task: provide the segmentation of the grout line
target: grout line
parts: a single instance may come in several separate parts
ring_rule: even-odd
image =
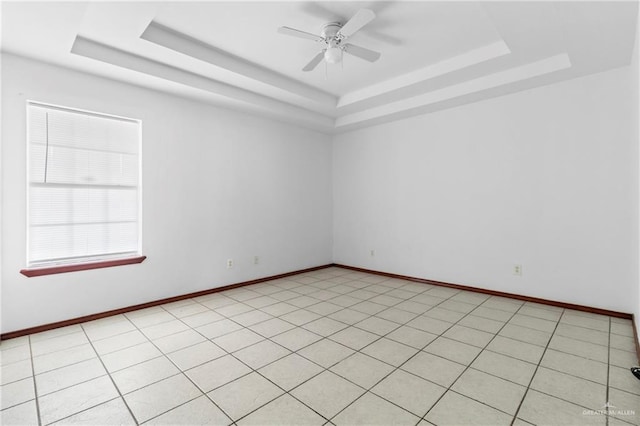
[[[42,426],[41,414],[38,393],[35,370],[33,362],[33,353],[31,345],[31,335],[28,339],[30,358],[31,366],[33,383],[34,389],[34,397],[35,401],[38,426]]]
[[[128,411],[134,421],[136,425],[140,425],[136,418],[121,392],[103,361],[101,357],[97,352],[93,344],[89,338],[84,327],[81,326],[82,330],[84,333],[96,356],[101,364],[114,387],[118,393],[118,394]]]
[[[523,403],[530,389],[532,383],[540,367],[542,361],[556,332],[557,328],[561,321],[563,316],[565,315],[566,310],[563,309],[560,317],[549,340],[546,345],[540,358],[537,364],[533,374],[528,384],[521,400],[514,415],[512,422],[512,426],[516,420]]]
[[[426,313],[432,310],[437,307],[444,309],[450,310],[446,307],[438,306],[447,301],[452,300],[459,303],[464,303],[473,306],[472,310],[464,314],[459,320],[452,324],[434,339],[425,345],[420,349],[407,345],[407,346],[411,347],[412,349],[417,350],[415,354],[406,360],[398,366],[394,366],[382,360],[378,360],[393,367],[393,368],[388,374],[378,381],[373,385],[367,389],[363,388],[362,386],[355,384],[362,389],[365,389],[364,393],[353,401],[346,407],[332,417],[330,418],[334,418],[363,396],[370,392],[372,388],[378,385],[382,381],[395,372],[399,369],[411,359],[422,351],[432,343],[440,337],[446,337],[443,335],[453,327],[457,325],[462,326],[462,325],[458,323],[471,314],[473,317],[473,312],[480,307],[483,307],[485,303],[493,298],[490,294],[481,302],[478,304],[474,303],[470,303],[466,301],[461,301],[453,298],[464,290],[460,289],[451,289],[447,290],[447,292],[451,291],[452,293],[446,298],[436,296],[442,300],[435,305],[426,305],[422,302],[416,302],[424,305],[427,309],[427,311],[417,314],[414,312],[407,311],[401,308],[397,308],[396,306],[412,299],[417,296],[428,293],[431,290],[435,288],[440,290],[440,287],[434,286],[427,286],[423,284],[419,285],[422,287],[424,286],[425,290],[417,292],[413,291],[403,290],[412,293],[411,297],[406,298],[402,298],[394,296],[400,301],[392,305],[388,305],[380,303],[378,303],[383,309],[379,311],[372,314],[368,312],[361,312],[351,308],[356,305],[364,302],[377,303],[371,300],[383,295],[389,295],[387,294],[393,292],[396,290],[401,290],[406,287],[408,287],[410,283],[404,284],[400,284],[396,286],[385,286],[383,281],[388,281],[388,279],[384,279],[380,281],[373,283],[362,281],[358,278],[342,283],[334,283],[329,280],[342,276],[345,280],[347,274],[339,275],[332,277],[316,281],[306,284],[302,283],[289,279],[284,278],[282,279],[285,283],[288,282],[299,284],[293,287],[287,285],[284,287],[277,286],[276,284],[270,284],[277,287],[281,290],[267,294],[263,294],[259,292],[252,290],[248,287],[245,289],[233,289],[228,291],[241,294],[247,291],[253,291],[256,295],[256,297],[245,299],[241,301],[233,298],[232,296],[227,296],[225,293],[227,292],[220,292],[220,296],[221,295],[230,299],[233,300],[233,304],[240,303],[247,306],[251,308],[251,311],[247,311],[246,313],[253,312],[262,312],[271,316],[269,319],[252,324],[247,326],[240,324],[233,320],[233,316],[243,315],[243,313],[233,315],[228,317],[223,314],[218,313],[216,309],[222,308],[230,305],[225,305],[218,307],[214,308],[210,308],[194,298],[189,299],[185,299],[185,304],[187,300],[188,301],[192,301],[192,303],[197,303],[201,305],[208,310],[190,315],[187,315],[183,317],[178,318],[176,315],[164,308],[164,305],[157,305],[163,311],[168,313],[177,320],[181,322],[187,326],[189,330],[194,331],[202,336],[207,340],[204,341],[209,341],[215,344],[213,340],[233,332],[243,330],[241,329],[246,329],[254,333],[255,333],[250,327],[254,326],[266,321],[276,318],[280,319],[293,325],[294,328],[290,329],[295,331],[295,328],[301,328],[306,331],[319,336],[320,340],[315,341],[296,350],[290,352],[303,356],[297,353],[304,349],[324,339],[328,339],[337,344],[348,348],[353,352],[348,356],[325,368],[325,367],[316,363],[312,360],[307,360],[314,364],[319,365],[320,369],[321,369],[319,373],[307,379],[288,391],[286,391],[276,384],[274,383],[279,388],[285,393],[277,397],[254,409],[250,412],[240,417],[243,418],[258,410],[271,402],[285,394],[288,394],[292,397],[298,400],[295,396],[290,393],[292,391],[301,386],[308,381],[328,370],[337,364],[352,356],[356,353],[360,353],[367,356],[371,356],[360,352],[364,349],[374,344],[387,336],[402,327],[408,327],[424,332],[431,334],[435,334],[408,325],[408,323],[421,316],[425,316]],[[358,350],[354,350],[343,344],[339,342],[334,341],[329,338],[335,334],[352,327],[371,333],[371,332],[367,330],[361,328],[356,325],[373,317],[379,318],[383,320],[388,321],[396,326],[381,336],[376,333],[372,333],[376,335],[376,339],[372,341],[368,344]],[[214,337],[210,339],[205,336],[193,327],[189,326],[188,324],[184,323],[183,319],[193,315],[197,315],[209,311],[216,313],[226,319],[240,325],[241,328],[219,336]],[[352,296],[348,296],[352,293],[357,292],[362,290],[367,291],[375,294],[365,299],[356,298],[358,301],[355,303],[348,306],[336,305],[340,307],[338,311],[331,312],[325,315],[318,314],[315,312],[309,310],[311,307],[325,303],[332,303],[331,300],[344,296],[354,297]],[[340,322],[346,326],[345,328],[336,331],[332,333],[325,336],[323,335],[319,335],[310,330],[305,329],[304,326],[312,322],[319,320],[324,318],[327,318],[336,321]],[[465,369],[463,371],[458,377],[449,387],[441,397],[449,391],[456,392],[450,389],[466,370],[473,367],[470,366],[477,358],[495,338],[506,325],[510,324],[509,321],[519,312],[522,307],[527,306],[526,302],[521,302],[516,312],[512,313],[508,321],[496,320],[493,318],[480,317],[485,319],[499,322],[503,323],[499,330],[494,333],[492,331],[493,336],[489,342],[485,345],[471,362],[467,364]],[[262,378],[263,376],[255,369],[237,358],[232,354],[237,352],[266,341],[269,341],[277,345],[283,346],[271,339],[290,330],[285,330],[285,331],[269,337],[264,336],[259,333],[257,333],[263,339],[258,342],[236,350],[232,353],[227,351],[223,349],[224,353],[231,355],[235,359],[242,363],[242,364],[247,365],[251,372],[241,376],[233,380],[218,387],[217,389],[223,386],[225,386],[253,372],[259,373]],[[312,312],[320,316],[310,321],[308,321],[300,324],[300,325],[292,323],[280,317],[290,314],[289,313],[299,312],[300,311],[305,311]],[[412,315],[413,317],[403,323],[399,323],[395,321],[391,321],[376,315],[393,308],[394,309],[399,309]],[[366,315],[365,317],[360,320],[353,323],[349,323],[332,318],[330,316],[339,312],[347,310],[348,309]],[[281,303],[286,303],[295,307],[297,309],[293,311],[279,316],[273,315],[266,313],[262,309],[275,305]],[[189,380],[217,407],[219,408],[215,402],[187,376],[185,372],[180,368],[170,359],[168,355],[175,352],[182,350],[195,345],[202,343],[203,342],[198,342],[191,345],[189,345],[175,350],[171,352],[165,353],[162,351],[159,352],[162,354],[157,357],[151,358],[154,359],[163,356],[169,360],[180,372],[175,375],[181,374],[185,376]],[[260,308],[256,308],[244,302],[259,298],[261,297],[269,297],[275,301],[274,303],[262,306]],[[317,302],[307,306],[301,307],[288,303],[288,301],[300,297],[309,297],[313,299],[317,300]],[[298,296],[293,297],[289,299],[281,300],[272,297],[273,294],[279,293],[284,291],[290,291],[298,294]],[[561,316],[556,322],[556,326],[554,330],[551,334],[548,341],[542,356],[539,361],[533,376],[529,383],[530,387],[530,385],[540,365],[542,358],[548,347],[551,339],[553,336],[559,324],[562,317],[562,313]],[[329,292],[337,294],[330,298],[317,299],[310,295],[323,291]],[[138,332],[141,332],[144,337],[155,347],[159,350],[159,349],[152,340],[148,338],[140,328],[129,318],[125,315],[122,316],[132,324]],[[340,287],[344,286],[351,287],[353,290],[344,293],[340,293],[335,291],[331,291],[331,288]],[[380,286],[388,288],[385,291],[381,292],[369,290],[367,289],[374,286]],[[93,343],[89,338],[89,342],[102,363],[102,356],[95,351],[95,346],[94,348]],[[326,419],[326,417],[317,412],[302,401],[299,401],[304,405],[321,416],[321,417]],[[158,415],[159,416],[191,401],[194,399],[186,402],[170,409]],[[130,330],[118,334],[101,339],[96,341],[102,340],[120,335],[134,330]],[[232,419],[224,410],[220,410],[234,422],[238,421],[241,418],[236,419]],[[305,288],[306,293],[298,293],[295,289]],[[258,367],[261,369],[268,365],[276,362],[280,360],[284,357],[282,357],[264,366]],[[325,283],[328,282],[332,284],[331,286],[321,285],[323,286],[316,286],[320,283]],[[362,285],[354,286],[349,285],[349,283],[353,283],[356,282],[362,283]],[[176,333],[171,333],[171,334],[153,339],[156,340],[176,334]],[[33,356],[31,356],[32,368],[34,375],[34,382],[35,380],[35,371],[33,368]],[[129,408],[125,401],[127,408],[135,421],[135,417]],[[306,291],[310,287],[314,287],[318,290],[310,291]],[[549,320],[532,316],[527,317],[535,318],[539,320],[544,320],[549,321]],[[451,339],[454,341],[469,345],[469,343],[463,342],[455,339]],[[536,329],[532,329],[529,327],[523,326],[518,324],[518,326],[527,328],[536,331],[541,331]],[[132,347],[138,345],[138,344],[124,348],[117,349],[119,351]],[[486,309],[499,310],[502,312],[509,312],[507,311],[503,311],[498,308],[488,308]],[[116,388],[121,398],[124,400],[120,391],[116,385]],[[104,365],[103,362],[103,366],[107,372],[112,381],[111,375]],[[521,405],[526,395],[526,390],[520,403]],[[204,324],[197,327],[199,327],[217,322],[216,320],[211,323]],[[386,401],[395,405],[398,405],[384,398],[382,398]],[[163,324],[161,323],[149,325],[148,328],[156,325]],[[389,339],[399,344],[405,344],[401,342],[397,342],[391,338]],[[514,421],[520,408],[519,405],[518,410],[514,416]],[[143,388],[152,385],[150,384],[147,385],[136,390],[136,391]],[[398,406],[407,412],[411,412],[405,408]],[[168,378],[164,378],[160,380],[153,383],[157,383]],[[611,328],[610,322],[612,321],[609,317],[609,328]],[[428,379],[425,379],[419,376],[415,376],[421,378],[421,379],[429,381]],[[462,315],[462,312],[454,311],[450,312],[456,312]],[[437,400],[432,406],[432,408],[437,404]],[[267,380],[272,383],[269,379],[265,377],[266,381]],[[37,403],[37,392],[36,394],[36,405]],[[517,339],[513,339],[514,341],[519,342]],[[479,346],[470,345],[476,348]],[[134,365],[125,367],[126,368],[132,367]],[[268,285],[268,281],[263,284]],[[471,329],[475,331],[476,329],[469,327]],[[185,331],[186,330],[184,330],[177,332],[178,333]],[[421,418],[426,417],[427,413]],[[414,285],[410,288],[416,288]],[[110,353],[118,352],[117,351],[109,352]],[[501,354],[505,356],[510,356],[505,354]],[[176,302],[171,302],[168,304],[175,303]],[[482,332],[485,330],[477,330]],[[571,355],[577,356],[579,355],[572,354]],[[56,337],[63,337],[61,336],[53,336]],[[150,360],[145,360],[144,363]],[[493,376],[491,373],[484,373],[489,374]],[[528,392],[529,387],[526,387]],[[327,295],[324,293],[323,297]],[[284,356],[286,357],[290,355],[290,354]],[[212,360],[204,362],[211,362]],[[377,360],[378,358],[372,357]],[[352,383],[351,381],[345,378],[347,380]],[[450,321],[444,321],[448,323]],[[523,343],[529,343],[528,341]],[[438,354],[433,356],[439,356]],[[158,416],[154,416],[155,419]],[[288,350],[290,349],[284,347]],[[106,353],[102,355],[107,355]],[[414,373],[406,372],[412,374]],[[84,328],[81,329],[84,331]],[[210,296],[214,296],[213,294]],[[141,363],[137,363],[136,365]],[[338,376],[343,377],[339,375],[339,373]],[[199,398],[199,396],[195,398]],[[483,402],[477,401],[481,403]],[[488,405],[483,403],[484,405]],[[610,333],[609,338],[610,340]],[[86,336],[86,330],[85,333]],[[607,389],[608,392],[608,386]]]
[[[610,374],[611,352],[611,321],[609,318],[609,329],[608,340],[607,363],[607,368],[606,399],[605,399],[607,406],[607,412],[609,409],[608,407],[610,399]],[[606,425],[604,426],[609,426],[610,418],[608,411],[605,417],[606,419]]]

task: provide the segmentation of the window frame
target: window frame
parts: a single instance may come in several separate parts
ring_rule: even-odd
[[[25,182],[26,186],[25,245],[26,268],[20,270],[20,274],[30,277],[103,268],[140,263],[147,259],[142,254],[142,201],[143,197],[142,176],[142,120],[118,115],[99,112],[78,108],[31,100],[26,100],[25,106],[26,112],[25,118],[26,128],[26,177]],[[137,195],[136,199],[137,207],[137,247],[135,253],[117,254],[107,254],[87,256],[78,256],[64,260],[60,259],[48,262],[34,263],[30,257],[31,207],[31,165],[30,110],[32,106],[103,118],[136,123],[138,131],[137,154],[138,158]]]

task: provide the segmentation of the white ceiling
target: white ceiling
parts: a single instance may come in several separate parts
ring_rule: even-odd
[[[231,2],[2,2],[2,50],[64,66],[279,119],[326,132],[339,132],[458,105],[630,64],[634,44],[638,9],[638,2],[437,2],[433,1],[359,2]],[[278,27],[287,26],[318,34],[325,23],[335,21],[345,23],[360,7],[373,10],[377,17],[348,41],[383,53],[375,64],[345,54],[343,64],[320,66],[307,74],[300,70],[322,47],[314,42],[276,33]]]

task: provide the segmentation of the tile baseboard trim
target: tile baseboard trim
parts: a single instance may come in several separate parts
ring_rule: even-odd
[[[491,295],[547,305],[597,314],[605,315],[618,318],[631,320],[633,329],[636,354],[639,364],[640,362],[640,340],[637,329],[634,314],[621,312],[586,306],[523,295],[498,291],[458,284],[444,282],[379,271],[371,270],[363,268],[340,264],[333,264],[332,266],[350,270],[372,274],[415,282],[422,283]]]
[[[459,284],[450,283],[408,276],[392,273],[378,271],[357,267],[339,264],[334,264],[333,266],[351,270],[393,278],[451,288],[502,297],[564,308],[625,319],[633,320],[633,314],[574,304],[529,296],[487,289]]]
[[[0,341],[10,339],[72,325],[104,318],[151,307],[215,293],[246,286],[288,277],[308,272],[316,271],[334,266],[333,264],[323,265],[256,279],[195,292],[152,301],[144,303],[98,313],[46,324],[0,334]]]

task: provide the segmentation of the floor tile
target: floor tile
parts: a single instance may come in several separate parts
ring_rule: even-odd
[[[147,342],[149,340],[140,331],[135,330],[93,342],[93,346],[98,354],[102,355],[113,352]]]
[[[420,417],[424,416],[446,391],[446,388],[420,378],[414,375],[401,370],[396,370],[370,390],[381,397],[398,405],[412,413]]]
[[[634,336],[632,324],[630,320],[623,320],[623,323],[613,321],[613,317],[610,326],[610,332],[613,334],[623,335],[625,336],[632,337]]]
[[[329,314],[334,313],[343,309],[343,307],[329,302],[324,302],[314,305],[310,306],[306,308],[307,310],[324,316]]]
[[[362,349],[361,352],[382,361],[397,367],[406,361],[412,356],[418,352],[418,349],[405,345],[383,337]]]
[[[321,372],[322,368],[315,364],[296,354],[291,354],[262,368],[258,372],[285,390],[288,391]]]
[[[344,379],[329,371],[326,371],[316,376],[293,390],[292,395],[326,418],[331,418],[365,392],[364,389]]]
[[[327,317],[337,320],[346,324],[352,325],[368,317],[370,315],[350,309],[344,309],[330,315]]]
[[[65,418],[52,424],[57,425],[69,425],[73,424],[78,425],[136,425],[135,421],[121,398],[119,397]]]
[[[591,329],[568,324],[560,323],[557,327],[555,334],[573,339],[580,340],[606,346],[609,344],[609,333]]]
[[[554,335],[549,344],[549,348],[563,352],[572,354],[589,359],[606,363],[608,360],[608,349],[603,346],[578,340],[572,339],[558,335]]]
[[[392,425],[414,425],[419,421],[418,417],[398,407],[371,393],[366,393],[334,418],[331,422],[338,426],[345,425],[379,425],[383,426]]]
[[[611,416],[630,423],[636,424],[640,424],[640,396],[613,388],[609,390],[609,406],[608,410]],[[610,425],[611,423],[611,417],[610,419]]]
[[[73,333],[47,339],[31,343],[31,349],[33,357],[47,354],[80,345],[87,344],[89,341],[83,331]]]
[[[543,347],[538,346],[518,341],[500,336],[496,336],[486,347],[488,350],[506,355],[525,361],[536,364],[540,361],[544,351]]]
[[[90,340],[95,341],[119,335],[128,332],[135,331],[137,327],[124,317],[121,320],[105,324],[98,324],[94,322],[94,324],[88,323],[83,325],[83,329]]]
[[[617,335],[615,334],[611,334],[609,344],[613,348],[630,351],[631,352],[636,352],[635,342],[633,337]]]
[[[354,350],[328,339],[324,339],[302,349],[297,353],[304,357],[326,368],[328,368],[346,358],[355,352]]]
[[[446,358],[459,363],[467,365],[471,363],[476,356],[480,353],[481,349],[477,347],[443,337],[440,337],[435,340],[425,347],[424,351],[436,355]]]
[[[478,330],[494,334],[500,331],[500,330],[505,324],[504,322],[485,318],[473,315],[473,312],[460,321],[458,324],[461,325]]]
[[[324,317],[301,326],[305,329],[310,331],[314,333],[325,337],[335,333],[349,326],[348,325],[330,318]]]
[[[254,369],[260,368],[291,353],[289,350],[269,340],[265,340],[258,343],[240,350],[234,353],[234,356]]]
[[[518,413],[518,417],[533,424],[552,425],[597,425],[604,426],[606,423],[606,416],[596,415],[584,415],[585,408],[559,399],[530,389],[527,393],[520,409]]]
[[[43,395],[99,377],[108,374],[101,363],[96,357],[88,360],[43,373],[35,376],[38,395]]]
[[[414,313],[413,313],[392,307],[380,312],[375,315],[376,317],[388,320],[394,322],[398,324],[405,324],[419,315]]]
[[[262,311],[258,310],[254,310],[241,314],[231,317],[233,321],[238,323],[246,327],[274,318],[272,316]]]
[[[0,387],[0,394],[2,397],[0,401],[0,409],[4,410],[5,409],[13,406],[18,405],[35,398],[35,395],[33,378],[31,377],[7,384]]]
[[[519,385],[474,369],[467,369],[454,384],[451,389],[463,395],[480,402],[507,413],[514,415],[525,393],[526,387]]]
[[[243,303],[236,303],[217,308],[214,311],[226,317],[229,317],[252,311],[256,309]]]
[[[501,354],[489,351],[483,351],[472,364],[471,367],[479,370],[524,386],[528,386],[536,370],[536,365]]]
[[[32,366],[31,359],[20,361],[9,364],[3,365],[0,369],[0,385],[2,385],[24,379],[33,376]]]
[[[438,305],[439,307],[466,314],[474,310],[478,306],[475,304],[471,304],[463,302],[459,302],[454,300],[448,299],[450,300],[446,300]]]
[[[293,329],[273,337],[271,340],[283,346],[292,351],[296,351],[321,339],[323,337],[299,327]]]
[[[556,322],[559,320],[562,314],[562,309],[555,310],[551,310],[542,308],[535,307],[525,304],[517,313],[529,316]]]
[[[37,410],[35,400],[30,400],[30,401],[11,407],[0,412],[0,424],[7,426],[20,425],[37,425],[38,423]]]
[[[190,327],[194,328],[215,322],[224,319],[223,316],[213,311],[207,310],[207,311],[181,318],[181,321],[186,324]]]
[[[286,393],[272,402],[255,411],[238,422],[239,426],[251,425],[262,426],[304,426],[308,425],[312,426],[325,424],[327,420],[322,417]]]
[[[507,322],[513,314],[509,312],[504,311],[497,309],[492,309],[482,305],[472,311],[471,314],[475,316],[491,319],[503,322]]]
[[[637,356],[634,352],[630,352],[613,348],[610,348],[610,357],[609,359],[611,364],[619,367],[628,368],[638,364],[638,360]]]
[[[496,296],[492,296],[484,302],[481,306],[492,309],[508,312],[513,314],[518,311],[523,304],[523,302],[514,299],[510,299],[502,297]]]
[[[275,316],[280,316],[300,309],[296,306],[292,305],[285,302],[280,302],[278,303],[261,308],[260,310],[270,315]]]
[[[448,391],[424,418],[435,425],[490,425],[494,426],[503,425],[510,425],[512,417],[502,412],[452,391]]]
[[[354,353],[354,354],[330,368],[331,371],[368,390],[395,368],[376,359],[360,353]]]
[[[478,347],[483,348],[494,338],[494,334],[459,325],[454,325],[443,334],[444,337]]]
[[[185,300],[177,302],[163,305],[162,307],[170,313],[177,318],[182,318],[209,311],[209,309],[203,305],[192,300]]]
[[[253,331],[263,336],[268,338],[292,329],[296,327],[296,326],[279,318],[274,318],[261,323],[248,327]]]
[[[417,354],[400,368],[445,387],[449,387],[461,374],[465,370],[465,366],[435,355],[429,353],[421,352]]]
[[[631,393],[638,395],[640,395],[640,381],[632,374],[628,368],[622,368],[614,366],[610,366],[609,373],[609,386]]]
[[[1,365],[4,365],[20,361],[29,359],[31,356],[30,346],[27,342],[27,344],[17,346],[9,347],[4,347],[0,352],[0,361]]]
[[[259,309],[267,306],[275,304],[279,302],[278,300],[265,295],[263,296],[258,297],[245,301],[245,303],[249,306]]]
[[[354,305],[360,302],[362,300],[348,295],[343,294],[332,299],[330,299],[331,303],[341,306],[344,308]]]
[[[564,323],[583,327],[601,331],[608,332],[609,328],[609,322],[608,318],[600,315],[587,315],[584,313],[569,313],[567,310],[560,320],[561,323]]]
[[[168,378],[161,381],[140,389],[124,396],[125,401],[130,408],[139,423],[144,422],[196,398],[203,394],[184,375],[180,374]]]
[[[153,341],[153,342],[162,352],[167,353],[173,352],[195,344],[200,343],[206,340],[202,335],[190,329],[184,331],[160,338]]]
[[[373,316],[356,323],[354,326],[378,335],[383,336],[389,333],[399,327],[397,323]]]
[[[212,340],[214,344],[231,353],[256,343],[265,339],[258,334],[248,329],[241,329],[216,338]]]
[[[208,392],[242,376],[247,374],[252,370],[230,355],[228,355],[217,359],[193,368],[185,372],[190,379],[204,392]]]
[[[173,352],[167,355],[182,371],[186,370],[226,355],[226,352],[214,344],[209,341],[207,341]]]
[[[283,315],[280,318],[286,321],[295,325],[300,326],[320,318],[320,315],[314,313],[303,309],[302,309]]]
[[[387,306],[393,306],[403,301],[403,299],[398,298],[384,294],[380,294],[378,295],[369,300],[374,303],[381,304]]]
[[[380,337],[378,335],[353,327],[348,328],[330,336],[330,339],[342,344],[358,351]]]
[[[553,332],[557,324],[557,321],[552,321],[533,317],[517,313],[510,319],[509,323],[512,324],[533,329],[540,331],[549,332]]]
[[[114,372],[122,369],[154,358],[163,355],[152,343],[147,342],[142,344],[107,354],[101,357],[105,366],[109,372]]]
[[[497,334],[501,336],[511,338],[511,339],[544,347],[546,346],[551,338],[552,334],[547,332],[544,332],[528,328],[511,324],[506,324],[502,330]]]
[[[35,374],[38,374],[78,362],[94,358],[97,356],[93,348],[90,344],[85,344],[50,354],[34,357],[33,358],[33,366]]]
[[[120,391],[123,395],[176,374],[180,371],[165,357],[159,357],[154,359],[137,364],[112,374],[111,376]]]
[[[420,315],[424,314],[426,312],[432,308],[432,305],[429,305],[411,300],[406,300],[394,306],[394,308],[407,311],[408,312]]]
[[[438,337],[436,335],[407,326],[401,326],[401,327],[388,334],[386,338],[414,347],[414,348],[421,349],[436,338]]]
[[[443,333],[453,325],[452,323],[429,317],[425,316],[420,316],[408,322],[406,325],[419,329],[426,332],[439,335]]]
[[[461,320],[466,314],[446,309],[437,306],[425,312],[423,315],[427,317],[432,318],[451,323],[455,323]]]
[[[541,365],[550,369],[580,377],[606,385],[607,383],[607,364],[551,349],[547,349],[541,363]]]
[[[111,380],[107,376],[103,376],[44,396],[39,398],[40,415],[42,420],[42,424],[46,424],[51,423],[92,407],[96,406],[115,398],[118,397],[117,391]]]
[[[231,424],[231,420],[211,401],[205,396],[201,396],[177,407],[146,422],[145,425],[165,425],[169,426],[182,425],[186,426],[201,425],[211,425],[226,426]]]
[[[559,372],[540,367],[533,379],[530,388],[570,402],[592,409],[597,409],[606,402],[606,386]]]
[[[276,398],[285,392],[257,373],[254,372],[225,385],[209,393],[208,395],[232,420],[237,420]]]
[[[159,308],[145,315],[140,312],[136,312],[126,313],[125,315],[135,326],[139,328],[143,328],[152,326],[171,321],[175,321],[175,317],[170,314],[159,307],[155,307]]]
[[[182,331],[189,330],[189,327],[180,320],[174,319],[174,320],[154,325],[147,327],[139,329],[148,338],[152,340],[158,339],[162,337],[171,335]]]

